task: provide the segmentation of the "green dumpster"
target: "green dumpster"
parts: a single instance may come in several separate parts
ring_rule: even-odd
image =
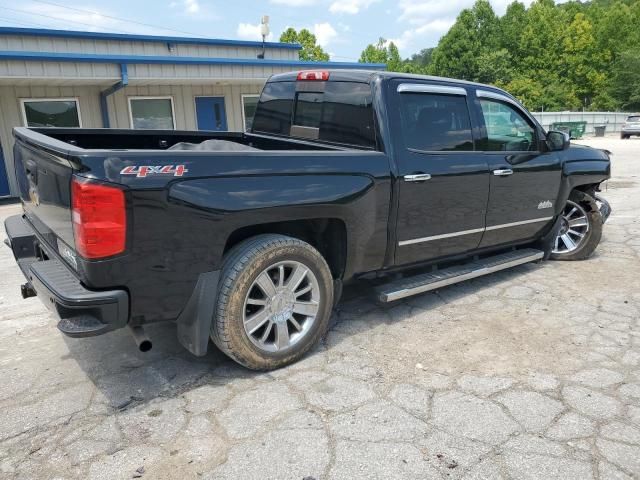
[[[554,122],[551,126],[551,130],[563,131],[564,132],[569,133],[571,139],[576,139],[580,138],[584,135],[586,128],[586,121],[574,121],[572,122],[568,121],[566,122]]]

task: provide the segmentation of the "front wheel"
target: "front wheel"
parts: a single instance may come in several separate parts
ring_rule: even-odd
[[[602,235],[603,219],[594,198],[586,193],[577,190],[572,192],[562,212],[561,225],[552,250],[551,259],[558,260],[581,260],[589,258],[598,246]]]
[[[329,267],[320,253],[308,243],[287,236],[270,234],[256,236],[234,247],[228,254],[222,271],[215,318],[212,323],[211,337],[216,346],[237,362],[251,369],[266,370],[278,368],[294,362],[304,355],[322,336],[327,331],[333,303],[333,281]]]

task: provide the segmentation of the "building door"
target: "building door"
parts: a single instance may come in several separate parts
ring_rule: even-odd
[[[196,108],[197,126],[199,130],[223,131],[227,131],[227,123],[224,99],[224,97],[195,97]]]
[[[3,153],[2,146],[0,143],[0,198],[7,197],[10,195],[8,180],[8,172],[7,172]]]

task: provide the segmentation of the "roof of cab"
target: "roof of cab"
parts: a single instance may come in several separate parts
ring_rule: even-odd
[[[297,77],[300,71],[329,71],[329,81],[346,81],[368,83],[372,83],[376,78],[387,79],[426,80],[451,85],[457,85],[468,86],[490,90],[506,95],[517,101],[515,97],[508,92],[492,85],[488,85],[464,80],[443,77],[395,72],[370,70],[342,70],[315,68],[294,71],[272,75],[267,82],[297,81]]]

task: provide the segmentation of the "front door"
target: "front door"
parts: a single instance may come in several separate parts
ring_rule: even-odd
[[[486,222],[487,228],[481,243],[481,248],[495,246],[502,244],[525,241],[536,237],[553,220],[561,178],[561,166],[557,153],[540,150],[541,144],[538,129],[528,116],[517,104],[507,97],[500,94],[480,90],[475,103],[485,133],[478,147],[485,151],[491,173],[490,194]]]
[[[440,257],[466,253],[478,247],[484,230],[486,210],[489,191],[489,176],[486,156],[481,152],[475,152],[468,106],[466,88],[399,81],[390,83],[390,97],[395,99],[396,105],[391,110],[402,133],[395,150],[399,175],[398,183],[399,197],[396,228],[397,240],[395,263],[398,265],[435,259]]]
[[[223,131],[227,131],[227,124],[224,97],[196,97],[195,100],[196,108],[197,126],[199,130]]]
[[[2,145],[0,143],[0,198],[5,197],[9,197],[10,193],[8,181],[8,174],[5,163],[2,149]]]

